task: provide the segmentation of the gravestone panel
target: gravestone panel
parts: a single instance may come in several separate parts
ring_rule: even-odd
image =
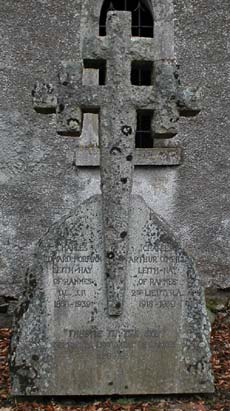
[[[204,300],[199,278],[191,259],[178,244],[166,225],[145,203],[141,197],[132,197],[132,209],[130,219],[128,263],[124,289],[124,299],[121,316],[110,316],[108,311],[107,290],[104,266],[103,225],[101,196],[96,196],[79,205],[76,212],[50,228],[46,235],[39,243],[34,258],[34,264],[28,271],[26,281],[26,290],[17,313],[17,325],[12,342],[12,358],[13,394],[18,395],[76,395],[151,394],[209,392],[213,391],[213,383],[209,360],[210,356],[208,340],[209,336],[209,325],[204,307]]]
[[[154,42],[141,38],[137,41],[131,37],[131,13],[112,11],[107,16],[107,37],[85,38],[82,51],[83,60],[64,64],[60,72],[57,90],[50,83],[37,84],[33,92],[34,108],[41,112],[56,112],[58,134],[85,138],[82,128],[83,112],[87,109],[92,114],[99,113],[101,186],[102,195],[93,197],[78,205],[75,212],[50,228],[38,245],[33,264],[29,269],[26,278],[25,292],[17,313],[17,324],[12,341],[12,358],[13,394],[18,395],[82,395],[147,394],[209,392],[213,390],[208,339],[209,329],[201,286],[192,261],[180,247],[167,227],[144,202],[142,198],[131,196],[134,165],[135,138],[137,110],[153,110],[152,130],[160,138],[171,138],[177,133],[176,125],[182,107],[194,109],[192,102],[196,100],[194,92],[185,93],[181,88],[175,68],[174,58],[160,61]],[[130,83],[131,62],[136,59],[155,61],[154,80],[151,86],[139,88]],[[96,60],[106,60],[106,85],[102,87],[96,85],[86,86],[82,72],[83,61]],[[166,163],[175,163],[175,153],[156,151],[155,164],[170,153]],[[98,157],[99,152],[93,143],[93,156]]]

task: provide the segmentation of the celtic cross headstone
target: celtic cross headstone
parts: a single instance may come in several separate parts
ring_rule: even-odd
[[[158,394],[169,393],[208,392],[213,389],[209,360],[208,334],[209,328],[204,306],[204,299],[198,275],[191,259],[179,245],[165,223],[147,206],[142,198],[132,196],[133,172],[135,161],[136,110],[154,110],[152,129],[158,137],[169,138],[175,135],[180,110],[198,111],[193,92],[183,92],[178,83],[174,65],[170,62],[157,61],[153,39],[131,38],[131,13],[114,11],[107,14],[107,37],[85,39],[83,46],[83,60],[105,60],[107,67],[106,86],[86,86],[82,84],[82,64],[67,64],[59,76],[59,85],[56,90],[50,85],[37,85],[33,94],[35,108],[40,112],[55,111],[57,115],[57,132],[64,135],[81,135],[83,111],[99,112],[100,122],[100,160],[102,196],[94,196],[77,207],[75,212],[50,228],[37,247],[33,266],[28,270],[25,295],[18,312],[18,328],[12,343],[14,353],[12,367],[14,371],[13,390],[15,394],[38,395]],[[140,61],[154,61],[153,85],[146,87],[132,86],[130,78],[131,62]]]

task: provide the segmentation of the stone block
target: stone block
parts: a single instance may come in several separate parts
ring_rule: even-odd
[[[108,316],[107,285],[104,266],[103,227],[101,196],[95,196],[79,205],[76,212],[52,226],[38,244],[33,263],[27,274],[25,295],[21,301],[17,313],[17,324],[11,346],[11,364],[13,395],[87,395],[196,393],[213,391],[213,381],[210,366],[209,335],[210,327],[205,309],[204,297],[199,278],[192,260],[180,246],[166,225],[145,203],[141,197],[132,197],[132,207],[130,221],[128,263],[124,289],[124,297],[121,316],[114,317]]]

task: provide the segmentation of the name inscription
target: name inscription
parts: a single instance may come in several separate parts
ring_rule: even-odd
[[[58,239],[50,248],[46,261],[49,274],[49,279],[53,292],[51,301],[52,309],[58,318],[68,318],[69,326],[60,331],[62,336],[61,340],[77,344],[78,339],[87,338],[100,339],[101,342],[109,340],[120,341],[139,337],[155,339],[157,345],[168,331],[160,326],[160,321],[155,319],[155,325],[147,322],[138,328],[130,328],[129,319],[125,327],[116,326],[113,330],[108,324],[104,329],[100,330],[101,317],[106,313],[107,302],[106,293],[106,281],[104,270],[102,234],[91,227],[93,220],[86,227],[83,216],[82,220],[76,221],[76,228],[73,223],[62,229]],[[127,317],[132,312],[131,319],[143,314],[143,318],[156,318],[156,313],[175,312],[174,318],[180,310],[184,299],[184,290],[182,281],[186,257],[181,249],[165,236],[159,235],[160,229],[153,220],[153,214],[150,212],[141,227],[137,238],[131,238],[128,260],[128,267],[124,297],[125,301],[124,308]],[[173,347],[176,343],[176,339],[166,342]],[[97,324],[96,329],[92,326]]]
[[[139,250],[139,254],[135,255],[131,252],[128,259],[129,263],[129,275],[131,279],[127,279],[128,288],[127,291],[129,298],[133,299],[140,309],[144,310],[157,308],[166,309],[175,307],[180,303],[183,296],[183,291],[179,283],[178,270],[184,262],[184,255],[176,251],[166,243],[153,244],[149,241],[142,244]],[[58,310],[66,309],[71,310],[86,309],[90,309],[95,305],[94,297],[98,287],[98,275],[103,276],[102,267],[102,253],[99,253],[95,250],[90,254],[89,244],[84,241],[84,246],[78,242],[62,236],[62,242],[58,241],[57,251],[47,258],[47,263],[52,273],[52,284],[55,290],[54,308]]]

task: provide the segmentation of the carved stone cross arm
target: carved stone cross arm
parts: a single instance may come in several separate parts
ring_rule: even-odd
[[[126,89],[132,96],[132,103],[139,109],[145,109],[154,110],[152,125],[152,131],[154,136],[158,138],[171,138],[177,134],[177,125],[180,115],[189,116],[194,116],[201,110],[200,103],[200,92],[199,88],[191,88],[183,89],[180,83],[178,71],[178,67],[174,60],[159,60],[154,39],[130,37],[130,22],[128,14],[125,21],[124,12],[120,12],[123,16],[123,20],[124,26],[120,32],[121,27],[117,24],[117,38],[124,32],[125,36],[121,38],[120,47],[120,54],[122,54],[122,45],[126,44],[126,49],[127,53],[125,63],[123,67],[128,67],[129,63],[129,69],[124,77],[124,83],[126,80]],[[113,56],[113,51],[111,48],[111,29],[106,37],[89,37],[84,39],[83,54],[84,61],[95,60],[104,60],[111,63],[111,67],[119,76],[119,62]],[[152,87],[139,87],[130,85],[131,69],[131,62],[154,62],[152,76]],[[107,65],[108,75],[112,72]],[[108,17],[107,26],[110,23]]]
[[[179,78],[178,67],[174,61],[161,61],[155,61],[154,67],[156,98],[156,107],[152,123],[153,134],[158,138],[170,138],[176,135],[178,131],[177,124],[180,116],[195,116],[200,112],[201,108],[200,102],[201,92],[199,88],[188,88],[184,89],[181,85]]]
[[[32,92],[33,101],[33,105],[36,111],[42,113],[56,113],[57,134],[65,135],[80,136],[82,129],[82,120],[84,108],[85,109],[99,112],[99,107],[104,100],[106,91],[96,86],[88,86],[82,85],[83,69],[82,62],[78,63],[72,62],[64,62],[58,76],[58,82],[55,88],[52,84],[44,82],[37,82]]]

